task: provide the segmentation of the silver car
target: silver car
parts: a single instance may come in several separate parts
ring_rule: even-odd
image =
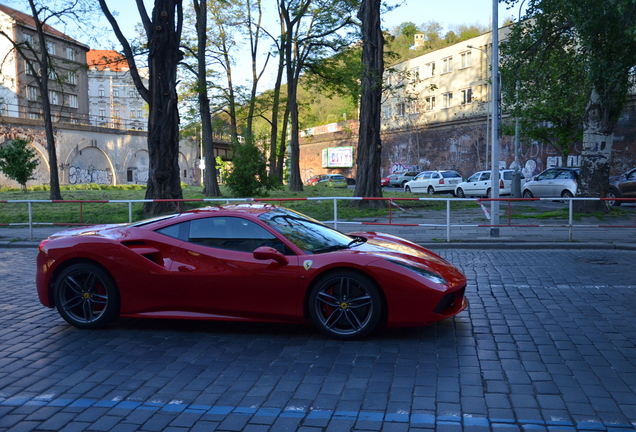
[[[522,195],[525,198],[542,197],[553,198],[551,197],[571,198],[577,195],[578,180],[580,168],[570,168],[556,167],[547,169],[535,176],[529,181],[522,186]]]
[[[491,197],[491,170],[479,171],[472,175],[464,182],[457,185],[455,189],[455,195],[460,198],[477,196],[478,197]],[[502,196],[510,195],[512,187],[512,179],[514,170],[507,169],[505,170],[500,170],[499,173],[500,180],[499,181],[499,195]],[[524,179],[523,174],[521,174],[521,179]]]
[[[438,171],[425,171],[420,173],[412,180],[405,184],[404,189],[407,193],[416,192],[432,194],[439,193],[450,193],[454,195],[456,186],[462,181],[462,177],[458,172],[450,170],[440,170]]]

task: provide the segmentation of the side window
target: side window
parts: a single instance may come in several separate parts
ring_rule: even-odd
[[[483,172],[482,175],[481,180],[483,181],[490,180],[491,176],[491,173],[489,172]]]
[[[187,242],[189,229],[190,221],[168,226],[160,229],[155,232],[157,232],[167,236],[182,240]]]
[[[188,237],[188,241],[192,243],[211,247],[251,253],[260,246],[269,246],[274,248],[285,255],[294,254],[291,251],[287,250],[283,242],[266,230],[253,222],[245,219],[233,217],[210,217],[212,218],[197,219],[190,221]]]
[[[560,172],[559,173],[556,177],[556,178],[563,179],[572,179],[574,178],[574,174],[573,173],[569,171],[564,170]]]

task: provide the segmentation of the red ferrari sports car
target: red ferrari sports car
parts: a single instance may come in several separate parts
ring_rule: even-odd
[[[273,205],[250,203],[211,207],[134,223],[71,229],[56,234],[40,243],[36,279],[38,295],[42,305],[57,309],[62,318],[77,328],[96,328],[104,326],[118,317],[168,318],[299,323],[309,320],[323,333],[342,340],[361,338],[382,323],[391,327],[424,325],[456,315],[468,306],[465,296],[466,278],[457,268],[430,251],[401,238],[373,232],[344,234],[297,212]]]

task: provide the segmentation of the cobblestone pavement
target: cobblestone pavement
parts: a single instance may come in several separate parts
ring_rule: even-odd
[[[468,277],[470,308],[454,318],[425,328],[386,330],[358,342],[340,342],[323,337],[310,326],[182,321],[120,320],[103,331],[81,331],[68,326],[55,312],[39,305],[34,289],[35,248],[0,249],[0,431],[317,431],[623,431],[636,430],[636,252],[613,250],[440,250],[441,254],[462,268]]]

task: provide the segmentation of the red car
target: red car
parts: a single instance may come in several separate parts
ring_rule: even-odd
[[[310,320],[326,335],[345,340],[362,337],[382,323],[391,326],[421,326],[456,315],[468,306],[465,296],[466,278],[458,269],[432,252],[403,239],[380,233],[355,233],[346,235],[299,213],[273,205],[252,203],[206,208],[125,225],[110,225],[72,229],[55,234],[40,244],[36,280],[38,296],[43,305],[56,309],[68,323],[80,328],[101,328],[118,317],[169,318],[301,323]]]

